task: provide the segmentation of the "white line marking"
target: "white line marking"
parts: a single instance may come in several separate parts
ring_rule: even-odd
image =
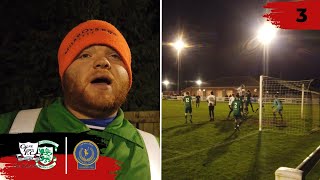
[[[67,151],[67,137],[65,137],[65,174],[67,174],[67,160],[68,156]]]

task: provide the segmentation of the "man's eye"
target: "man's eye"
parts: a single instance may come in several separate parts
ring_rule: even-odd
[[[80,54],[78,58],[78,59],[82,59],[92,57],[90,55],[85,53],[86,54]]]
[[[112,58],[112,59],[121,60],[120,54],[119,56],[117,53],[114,53],[110,55]]]

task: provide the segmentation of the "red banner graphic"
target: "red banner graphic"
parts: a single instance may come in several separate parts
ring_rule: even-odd
[[[12,156],[0,158],[0,179],[14,180],[37,179],[46,179],[50,180],[65,179],[86,179],[90,180],[97,179],[101,179],[112,180],[116,178],[116,172],[121,169],[116,160],[108,157],[100,156],[96,164],[96,170],[77,170],[77,163],[72,154],[68,154],[67,159],[67,166],[66,168],[65,155],[61,154],[56,155],[56,164],[53,168],[45,170],[37,167],[35,161],[31,160],[29,161],[18,161],[16,156]]]
[[[280,2],[271,2],[266,4],[263,8],[271,9],[271,12],[262,16],[264,17],[273,24],[282,29],[303,30],[320,30],[320,0],[305,0],[303,1]]]

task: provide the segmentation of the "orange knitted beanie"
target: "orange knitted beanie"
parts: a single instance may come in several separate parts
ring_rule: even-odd
[[[92,45],[106,45],[116,50],[121,57],[124,63],[129,76],[129,87],[131,87],[132,82],[131,59],[131,54],[130,49],[124,37],[114,26],[107,22],[100,20],[89,20],[82,23],[75,27],[66,35],[61,44],[59,48],[58,55],[59,73],[61,80],[65,71],[73,61],[80,52],[86,48]]]

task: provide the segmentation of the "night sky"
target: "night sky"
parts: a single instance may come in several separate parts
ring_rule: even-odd
[[[252,76],[258,79],[259,75],[263,74],[263,46],[254,40],[258,29],[265,20],[262,16],[265,12],[263,5],[267,2],[260,0],[243,0],[239,1],[231,0],[197,0],[199,1],[189,0],[182,1],[176,0],[163,0],[162,16],[163,26],[162,36],[163,42],[162,69],[162,79],[177,82],[177,53],[173,48],[165,44],[174,41],[179,32],[183,32],[183,39],[194,47],[183,50],[181,56],[181,69],[180,74],[181,86],[183,87],[186,81],[191,83],[199,78],[204,81],[213,80],[220,77],[233,76]],[[274,41],[270,44],[269,53],[269,76],[276,77],[288,80],[296,80],[320,78],[320,31],[305,31],[283,30],[280,29]]]

